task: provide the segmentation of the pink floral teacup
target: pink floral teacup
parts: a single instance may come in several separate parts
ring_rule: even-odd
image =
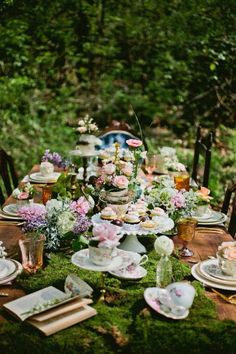
[[[101,248],[90,246],[89,247],[89,258],[91,261],[93,263],[100,266],[106,266],[110,264],[114,256],[114,249],[112,248],[107,248],[99,247]]]
[[[182,306],[188,309],[191,307],[195,296],[195,291],[194,287],[190,284],[186,282],[176,282],[169,284],[166,288],[166,290],[168,290],[171,297],[174,303],[178,306]]]

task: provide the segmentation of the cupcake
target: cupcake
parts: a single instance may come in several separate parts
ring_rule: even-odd
[[[137,206],[139,207],[136,208],[136,212],[140,215],[138,216],[145,216],[147,211],[148,210],[144,207]]]
[[[155,229],[157,226],[157,222],[155,222],[151,220],[147,220],[143,222],[140,223],[142,224],[140,224],[142,228],[148,230]]]
[[[165,212],[162,208],[156,207],[150,211],[150,215],[151,217],[160,216],[165,216],[166,214]]]
[[[113,209],[110,207],[105,207],[101,212],[101,216],[100,214],[101,219],[108,220],[118,219],[117,218],[117,216]]]
[[[138,213],[134,212],[128,212],[124,217],[123,219],[125,223],[130,224],[138,224],[140,222],[139,215]]]

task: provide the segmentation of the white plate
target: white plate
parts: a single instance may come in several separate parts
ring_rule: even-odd
[[[8,215],[0,211],[0,217],[4,219],[19,221],[20,221],[24,220],[19,216],[14,216]]]
[[[223,273],[220,267],[217,259],[210,259],[200,263],[200,269],[201,273],[206,276],[210,276],[216,281],[218,281],[218,279],[225,281],[230,281],[232,285],[234,285],[236,286],[236,277],[231,276]],[[232,284],[233,281],[235,284]]]
[[[17,204],[9,204],[5,206],[4,206],[2,210],[3,210],[4,214],[5,215],[14,217],[21,218],[18,214],[18,211],[22,206],[19,208]],[[24,205],[25,206],[42,205],[43,204],[35,203],[32,203]]]
[[[166,317],[178,320],[183,319],[187,317],[189,313],[189,311],[187,308],[186,310],[183,314],[178,316],[178,315],[172,313],[171,309],[165,305],[162,304],[158,296],[158,287],[155,287],[151,288],[147,288],[144,293],[144,296],[145,300],[150,307],[154,310],[160,314],[165,316]]]
[[[118,255],[114,257],[109,265],[105,266],[95,265],[97,264],[92,263],[89,257],[89,248],[78,251],[71,257],[71,262],[75,265],[83,269],[94,271],[104,272],[112,270],[119,268],[122,264],[123,260],[121,256],[118,256]]]
[[[195,264],[191,269],[191,272],[194,278],[196,279],[207,286],[210,287],[216,288],[224,290],[236,291],[236,284],[235,286],[231,285],[226,285],[220,284],[211,280],[210,280],[206,278],[202,275],[201,274],[198,270],[199,264]]]
[[[2,279],[0,279],[0,285],[3,285],[8,283],[15,279],[18,275],[22,272],[23,268],[21,264],[15,260],[10,260],[15,263],[16,269],[13,273],[6,277]]]
[[[232,286],[236,285],[236,280],[233,281],[229,280],[224,280],[217,278],[214,277],[207,273],[203,270],[201,269],[201,265],[202,261],[199,265],[199,267],[197,269],[198,273],[207,279],[216,283],[224,285],[230,285],[228,286],[234,285]]]
[[[29,178],[32,182],[45,183],[55,183],[59,177],[61,173],[59,172],[53,172],[53,174],[49,176],[44,176],[39,172],[34,173],[30,174]]]
[[[114,276],[123,279],[132,280],[136,280],[141,279],[147,275],[147,270],[142,267],[143,266],[138,266],[133,269],[133,266],[131,270],[130,271],[129,265],[128,267],[111,271],[109,273]]]
[[[13,273],[16,269],[16,265],[13,261],[6,259],[0,259],[0,280],[7,277]]]
[[[199,224],[203,224],[207,225],[214,224],[212,223],[217,224],[222,223],[226,221],[227,217],[226,215],[220,212],[212,211],[211,216],[209,218],[205,219],[196,217],[196,220],[197,218]]]
[[[125,235],[130,235],[134,234],[139,235],[144,235],[162,233],[170,230],[173,229],[174,225],[174,221],[170,218],[166,216],[156,216],[155,219],[157,221],[158,225],[156,228],[150,229],[149,230],[142,228],[140,224],[131,225],[131,224],[124,223],[122,227],[120,228],[120,232]],[[93,215],[92,220],[93,224],[110,223],[110,221],[101,219],[100,217],[100,213],[98,214]]]

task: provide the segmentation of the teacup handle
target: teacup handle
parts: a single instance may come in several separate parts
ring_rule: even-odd
[[[146,254],[144,255],[140,258],[139,265],[141,265],[145,264],[148,260],[148,256]]]

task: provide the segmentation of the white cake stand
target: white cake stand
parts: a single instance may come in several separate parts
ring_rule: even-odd
[[[138,253],[146,253],[147,251],[145,247],[139,241],[137,237],[137,235],[134,231],[134,233],[127,235],[126,236],[125,240],[120,244],[118,248],[126,251],[130,251]]]

